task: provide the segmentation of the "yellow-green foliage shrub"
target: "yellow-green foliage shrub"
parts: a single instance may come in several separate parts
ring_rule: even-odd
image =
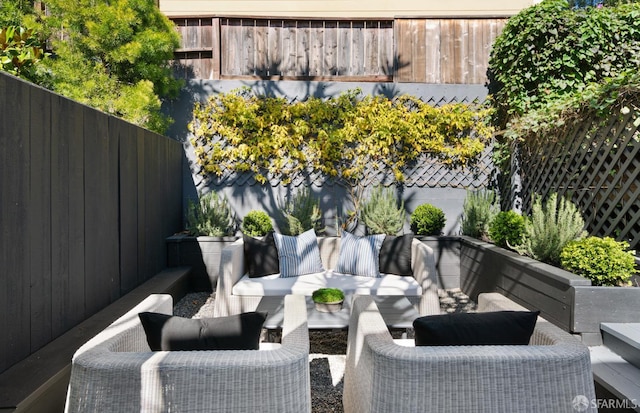
[[[268,232],[273,230],[273,225],[271,219],[268,214],[264,211],[258,210],[251,210],[243,219],[241,225],[241,229],[244,234],[255,237],[260,236],[265,236]]]
[[[190,124],[196,156],[204,174],[220,175],[226,170],[239,172],[252,171],[259,182],[265,183],[268,176],[278,177],[285,186],[297,173],[315,171],[338,179],[352,186],[359,182],[367,171],[381,169],[391,172],[397,180],[402,180],[404,167],[424,156],[438,160],[448,165],[463,166],[472,162],[481,154],[493,131],[484,121],[489,115],[488,109],[478,109],[465,104],[451,104],[436,108],[414,97],[404,96],[393,99],[377,96],[361,96],[357,90],[324,100],[313,98],[303,101],[290,102],[282,98],[252,96],[246,89],[235,92],[213,96],[206,103],[194,105],[194,121]]]
[[[591,236],[583,239],[569,242],[563,249],[560,255],[561,266],[567,270],[591,280],[593,285],[617,286],[628,285],[632,275],[636,272],[635,265],[634,252],[629,250],[629,244],[624,241],[618,242],[609,237],[602,238]]]

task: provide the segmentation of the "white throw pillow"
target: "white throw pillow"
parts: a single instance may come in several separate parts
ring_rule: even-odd
[[[335,271],[341,273],[361,276],[376,277],[380,277],[379,266],[379,255],[381,247],[385,238],[384,234],[371,235],[367,236],[356,236],[344,230],[341,239],[339,256]]]
[[[297,236],[290,236],[274,233],[274,239],[278,252],[280,276],[284,278],[325,271],[324,270],[320,256],[319,247],[314,229],[311,229]]]

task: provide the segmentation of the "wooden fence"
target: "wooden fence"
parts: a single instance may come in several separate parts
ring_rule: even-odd
[[[176,69],[179,76],[189,79],[240,79],[244,78],[318,80],[382,81],[459,84],[484,84],[491,45],[504,26],[507,18],[451,19],[433,18],[382,20],[313,20],[201,17],[173,19],[182,37],[182,46],[176,53]]]
[[[640,248],[640,133],[633,112],[623,117],[614,116],[605,122],[598,118],[576,124],[562,139],[551,141],[541,138],[520,147],[519,167],[522,180],[521,194],[525,212],[530,212],[532,194],[539,194],[545,199],[549,194],[556,192],[561,196],[566,196],[578,205],[584,216],[589,234],[601,236],[610,236],[620,240],[627,240],[635,250]]]
[[[64,98],[0,72],[0,266],[0,369],[0,373],[128,292],[166,267],[166,238],[182,228],[182,148],[179,143]]]

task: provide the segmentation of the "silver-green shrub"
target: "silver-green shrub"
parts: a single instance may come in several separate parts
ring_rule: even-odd
[[[394,189],[377,186],[373,188],[369,197],[363,204],[361,211],[361,218],[369,233],[376,234],[383,234],[395,236],[402,230],[405,218],[404,202],[402,201],[398,204]]]
[[[500,210],[497,197],[494,191],[490,190],[479,190],[477,191],[467,191],[463,206],[463,216],[461,222],[461,230],[462,234],[479,239],[487,239],[488,235],[489,225]]]
[[[189,199],[187,210],[187,229],[190,234],[196,236],[221,236],[232,235],[234,232],[234,219],[227,198],[214,192],[210,192],[200,196],[198,202]]]
[[[312,228],[317,232],[321,232],[321,220],[322,216],[320,208],[320,202],[316,199],[308,188],[302,188],[286,201],[282,202],[279,208],[284,218],[284,222],[280,229],[283,234],[288,235],[298,235]]]
[[[557,193],[552,193],[543,206],[540,196],[534,196],[531,216],[526,220],[524,242],[517,250],[520,253],[549,264],[559,266],[561,252],[568,242],[584,237],[584,221],[579,210],[570,200],[563,198],[558,199]]]

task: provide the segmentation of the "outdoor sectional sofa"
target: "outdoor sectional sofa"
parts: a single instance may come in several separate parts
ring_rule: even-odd
[[[309,360],[309,343],[305,299],[301,296],[286,296],[284,304],[284,322],[281,343],[260,343],[260,350],[151,351],[139,315],[145,311],[172,315],[173,305],[171,295],[153,294],[113,323],[79,349],[73,357],[66,407],[66,413],[106,412],[115,413],[146,412],[286,412],[295,413],[311,411]]]
[[[247,273],[244,240],[240,239],[222,250],[219,275],[215,289],[215,299],[214,316],[222,316],[236,314],[255,310],[263,296],[283,296],[289,294],[296,294],[311,296],[314,290],[325,287],[341,288],[347,297],[357,294],[380,296],[406,296],[422,316],[441,313],[438,294],[438,283],[433,250],[419,240],[411,238],[410,247],[411,274],[403,276],[392,274],[381,274],[377,277],[363,276],[338,273],[333,270],[338,262],[341,250],[341,237],[316,237],[324,271],[292,277],[282,278],[279,273],[258,278],[250,278]],[[357,254],[348,258],[354,261],[358,259]],[[387,258],[381,255],[381,260]]]
[[[528,345],[464,345],[414,346],[411,340],[393,340],[372,297],[359,296],[354,299],[352,307],[345,369],[343,403],[345,413],[482,412],[526,412],[559,413],[594,412],[595,391],[588,348],[577,339],[543,319],[538,318]],[[525,311],[527,310],[496,292],[479,295],[478,312]]]

